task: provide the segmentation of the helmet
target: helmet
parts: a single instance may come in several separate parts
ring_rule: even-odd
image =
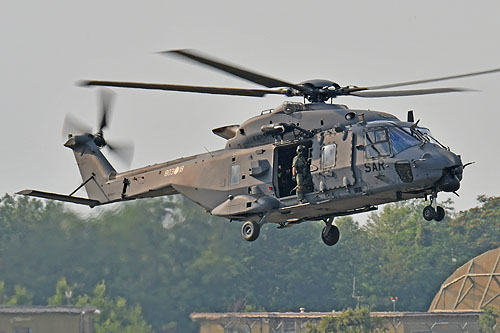
[[[296,149],[297,154],[298,153],[302,153],[305,149],[306,147],[303,145],[298,145]]]

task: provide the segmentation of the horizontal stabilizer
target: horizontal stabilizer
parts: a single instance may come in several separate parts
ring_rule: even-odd
[[[22,190],[22,191],[15,193],[27,196],[43,198],[54,200],[79,204],[86,205],[92,207],[102,204],[99,201],[90,199],[59,194],[34,190]]]

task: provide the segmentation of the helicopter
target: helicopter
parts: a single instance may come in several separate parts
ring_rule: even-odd
[[[92,207],[118,202],[177,194],[181,194],[199,205],[212,215],[242,222],[241,235],[247,241],[256,241],[263,223],[277,223],[279,228],[286,228],[308,221],[323,221],[325,225],[321,233],[322,241],[330,247],[340,240],[340,232],[334,221],[336,217],[377,210],[378,205],[415,198],[430,198],[430,204],[423,209],[423,217],[428,221],[441,221],[445,216],[445,211],[437,202],[438,192],[458,192],[465,166],[460,157],[433,137],[429,129],[418,124],[412,111],[408,111],[407,119],[403,121],[386,112],[351,109],[344,105],[332,103],[337,96],[349,96],[371,98],[409,96],[469,91],[465,88],[436,88],[397,90],[391,88],[448,80],[499,72],[500,68],[485,71],[428,79],[366,87],[342,86],[330,80],[314,79],[295,84],[251,71],[205,55],[197,51],[184,49],[162,52],[239,77],[266,88],[256,89],[92,80],[78,82],[83,86],[147,89],[210,94],[262,97],[268,95],[301,96],[305,102],[286,101],[276,108],[264,111],[239,125],[229,125],[216,128],[211,131],[226,140],[225,148],[118,173],[100,150],[107,147],[120,155],[123,150],[105,140],[103,131],[108,125],[108,117],[112,96],[108,91],[101,92],[101,119],[96,133],[68,118],[65,124],[73,129],[64,145],[73,150],[82,178],[82,183],[69,195],[33,190],[22,190],[18,194],[86,205]],[[305,150],[313,183],[313,190],[305,195],[305,202],[299,201],[295,193],[297,186],[292,174],[292,161],[299,145]],[[86,188],[87,198],[73,195],[82,188]]]

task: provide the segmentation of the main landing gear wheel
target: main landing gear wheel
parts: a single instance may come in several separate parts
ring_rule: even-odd
[[[242,226],[241,231],[242,237],[247,241],[253,241],[257,239],[260,233],[260,226],[257,222],[251,221],[246,221]]]
[[[327,225],[323,228],[321,236],[324,243],[329,246],[333,246],[334,245],[339,241],[340,237],[340,232],[337,226],[333,225],[333,219],[328,219],[325,222]]]

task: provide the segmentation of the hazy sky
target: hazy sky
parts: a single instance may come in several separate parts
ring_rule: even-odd
[[[172,1],[23,1],[3,0],[0,13],[0,38],[2,50],[0,57],[0,194],[31,188],[68,194],[80,184],[81,180],[72,152],[63,146],[61,130],[65,115],[70,112],[95,128],[97,111],[96,89],[76,87],[75,82],[81,79],[103,79],[203,85],[216,85],[249,88],[258,86],[214,71],[154,53],[179,48],[195,48],[222,59],[291,82],[320,78],[333,80],[343,85],[373,85],[470,72],[500,67],[500,4],[499,0],[485,1]],[[134,168],[173,159],[223,147],[226,141],[210,133],[217,126],[240,123],[263,110],[275,107],[284,100],[281,96],[261,98],[218,96],[183,93],[115,89],[116,97],[110,129],[105,134],[108,139],[135,141]],[[416,87],[466,87],[480,91],[429,96],[374,99],[348,97],[338,98],[337,102],[356,108],[376,109],[392,113],[404,120],[407,110],[413,109],[421,124],[431,129],[435,137],[462,156],[464,162],[476,161],[465,172],[459,198],[452,196],[459,210],[475,206],[478,194],[500,195],[498,170],[500,163],[498,143],[500,119],[499,107],[500,73]]]

